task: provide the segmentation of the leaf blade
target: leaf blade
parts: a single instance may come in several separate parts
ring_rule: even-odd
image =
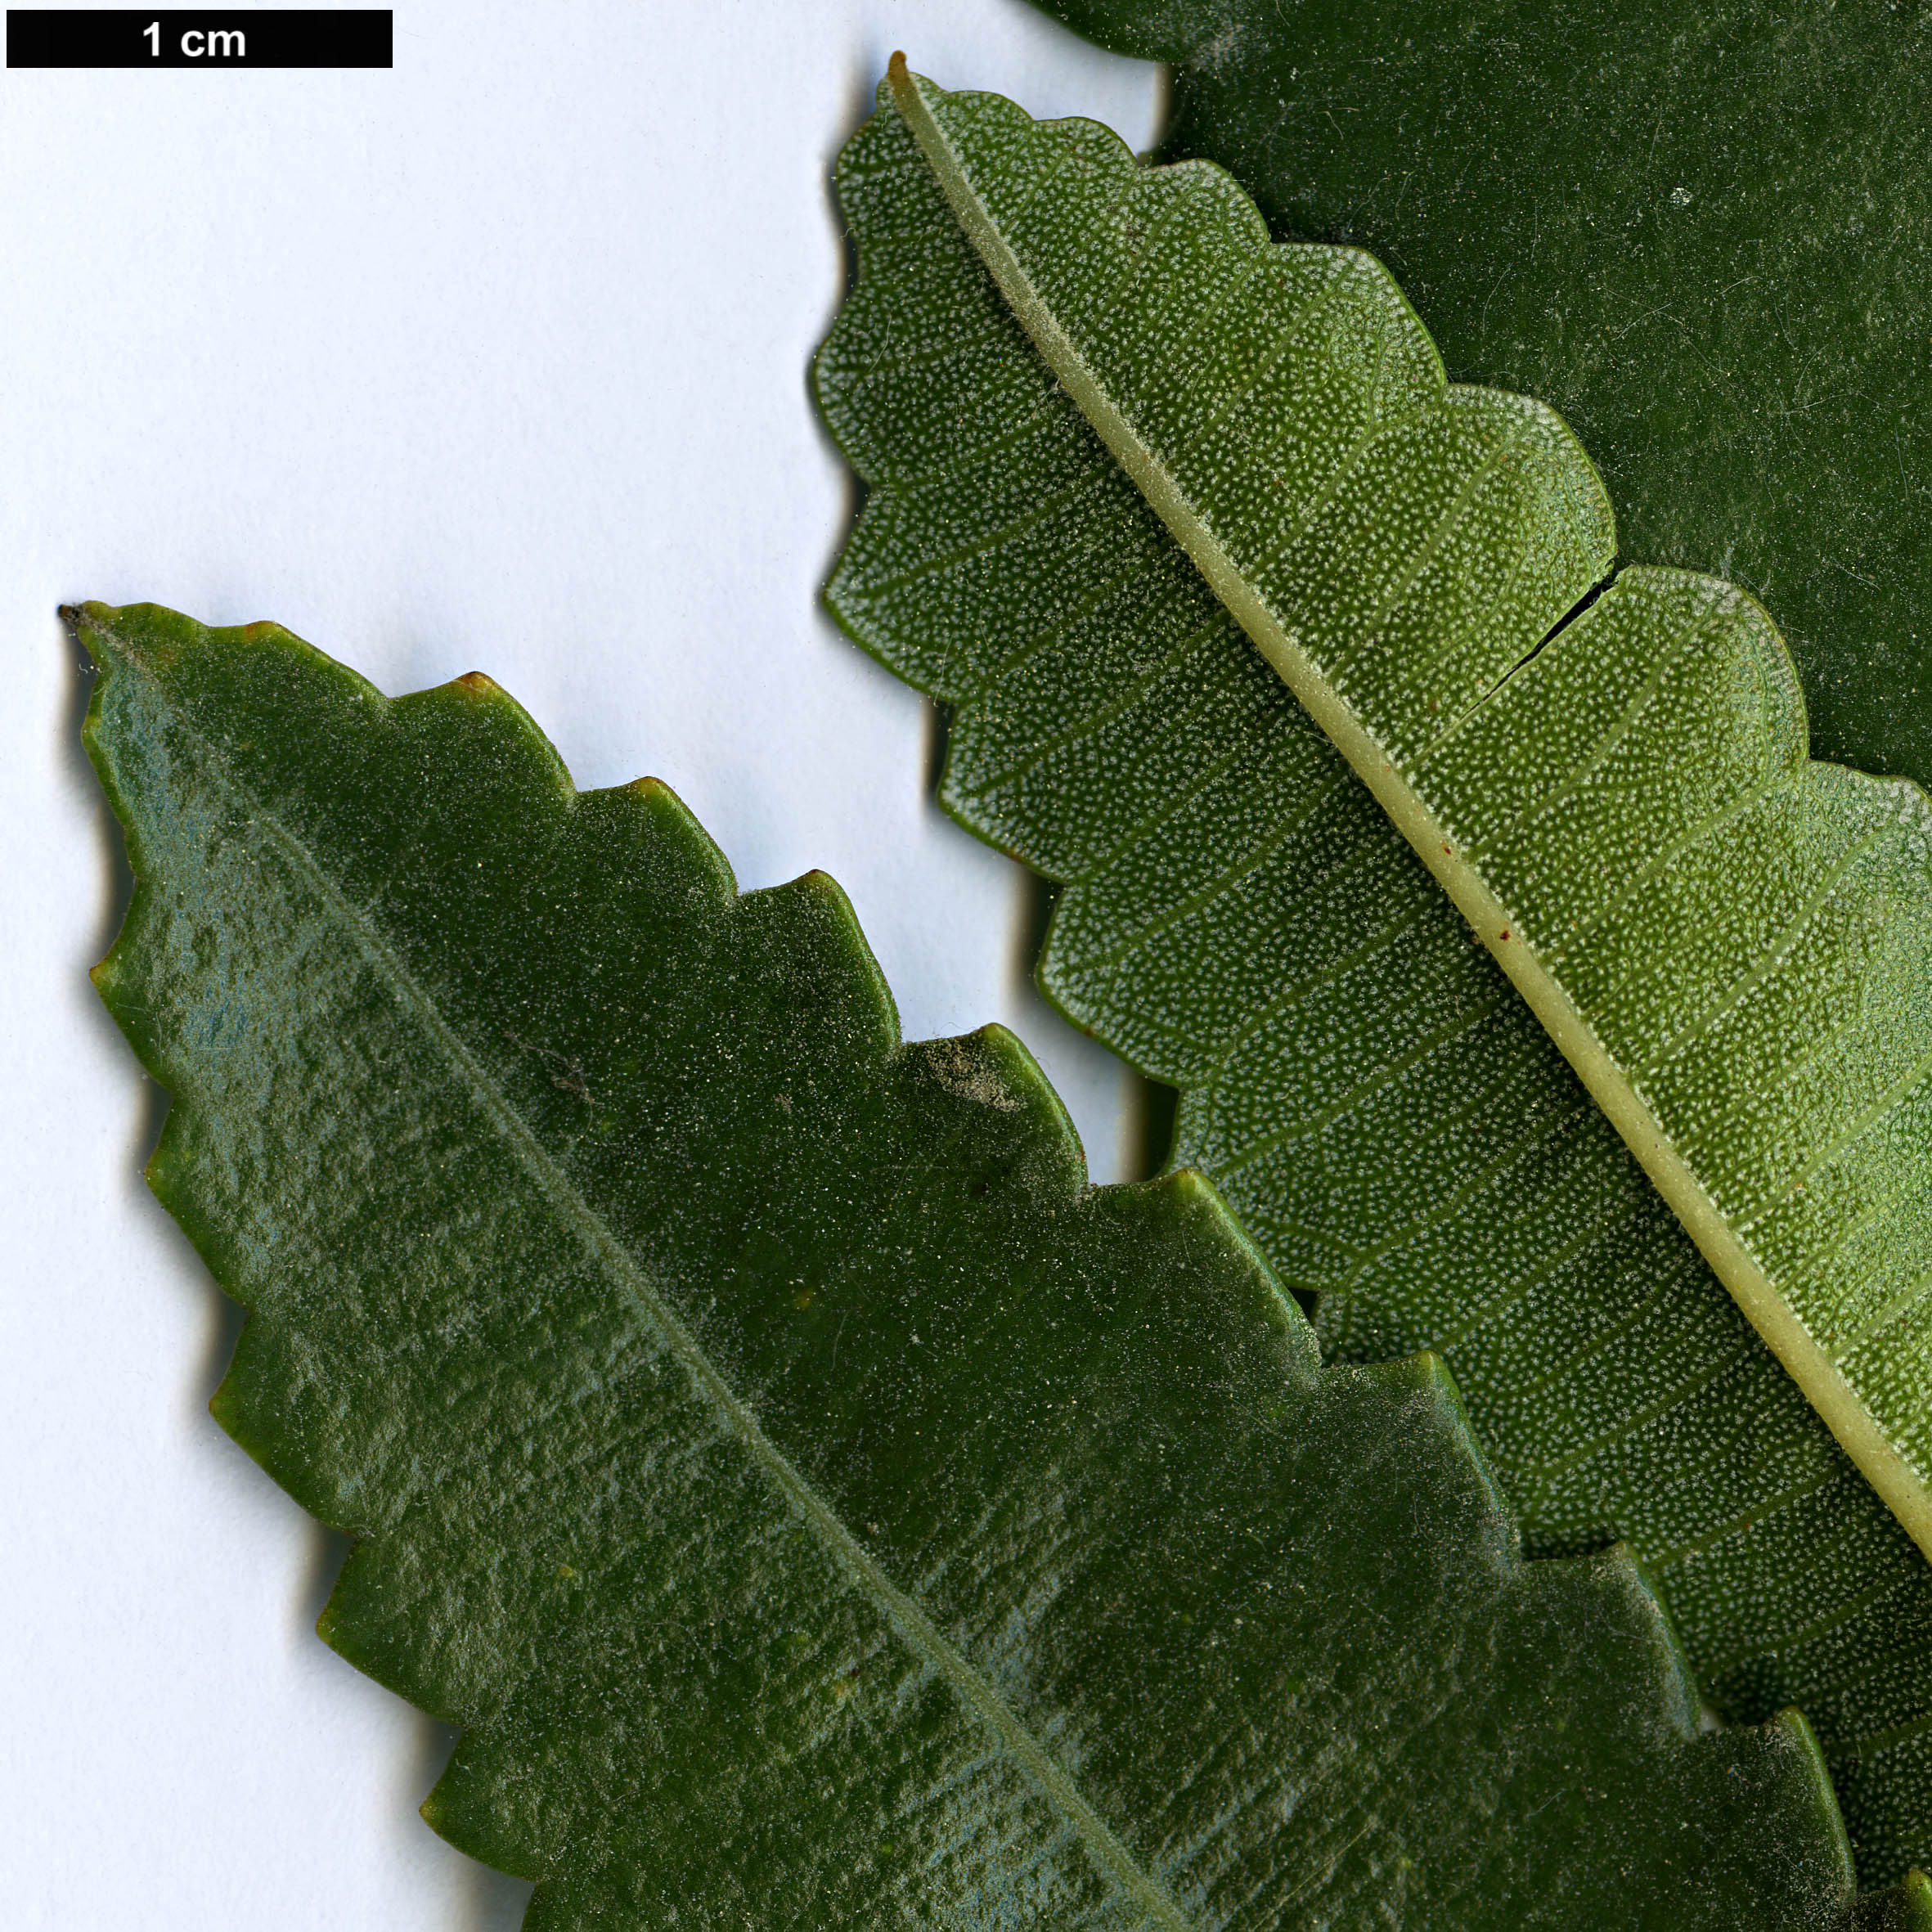
[[[1660,1112],[1600,1037],[1600,1016],[1584,1011],[1525,927],[1525,915],[1500,898],[1475,851],[1495,835],[1480,791],[1465,784],[1459,821],[1436,809],[1416,767],[1455,748],[1454,730],[1415,739],[1420,721],[1371,670],[1353,678],[1359,695],[1351,702],[1346,672],[1311,654],[1281,588],[1269,595],[1260,550],[1244,568],[1216,520],[1245,532],[1256,519],[1250,476],[1225,479],[1220,519],[1184,483],[1154,438],[1141,436],[1029,276],[967,158],[899,56],[887,85],[951,208],[1038,353],[1223,604],[1321,727],[1489,949],[1758,1330],[1855,1462],[1920,1546],[1932,1555],[1932,1442],[1918,1377],[1898,1387],[1889,1364],[1867,1357],[1858,1379],[1803,1317],[1735,1212],[1727,1213],[1683,1146],[1683,1126]],[[1611,547],[1607,499],[1579,480],[1533,520],[1572,537],[1578,556],[1606,564]],[[996,144],[982,135],[979,180],[992,182],[1003,164],[1027,173],[1019,206],[1036,209],[1051,166],[1027,168],[1004,128]],[[1507,678],[1542,645],[1546,628],[1480,654],[1477,681]],[[1552,469],[1573,468],[1597,480],[1560,423],[1521,407],[1552,449]],[[1323,583],[1304,604],[1317,636],[1333,588]],[[1251,251],[1269,250],[1265,226],[1243,197]],[[1581,595],[1575,563],[1552,574]],[[1922,1056],[1900,1094],[1908,1094],[1927,1066]],[[1144,412],[1161,407],[1143,392],[1136,400]],[[1528,542],[1550,541],[1539,527]]]
[[[177,1097],[155,1163],[156,1188],[251,1315],[220,1400],[223,1421],[306,1505],[361,1537],[330,1604],[328,1635],[359,1666],[469,1730],[429,1808],[459,1844],[539,1880],[537,1921],[555,1927],[663,1911],[799,1923],[1154,1922],[951,1693],[797,1501],[802,1483],[978,1674],[1197,1923],[1345,1922],[1404,1903],[1449,1924],[1603,1923],[1819,1924],[1844,1907],[1848,1871],[1828,1789],[1803,1723],[1704,1737],[1668,1627],[1627,1557],[1524,1566],[1439,1366],[1320,1370],[1308,1330],[1204,1184],[1090,1191],[1058,1105],[1010,1036],[901,1047],[879,977],[836,890],[817,881],[737,899],[719,855],[662,788],[576,795],[528,720],[480,680],[391,703],[274,628],[212,634],[164,613],[88,611],[83,626],[106,667],[89,735],[137,864],[138,893],[103,980],[111,1009]],[[618,1291],[641,1266],[658,1301]]]
[[[883,210],[886,164],[854,145],[841,188],[860,245],[858,286],[820,361],[819,389],[834,432],[874,487],[827,595],[847,631],[886,663],[956,707],[941,798],[971,828],[1072,884],[1060,901],[1040,971],[1048,995],[1151,1072],[1184,1086],[1179,1154],[1214,1173],[1292,1284],[1323,1294],[1323,1332],[1351,1355],[1445,1346],[1492,1418],[1523,1438],[1512,1392],[1488,1382],[1499,1318],[1449,1244],[1377,1173],[1407,1247],[1354,1252],[1335,1244],[1375,1160],[1320,1145],[1340,1117],[1313,1055],[1301,1074],[1280,1071],[1293,1040],[1267,1017],[1270,998],[1323,1041],[1328,1022],[1303,995],[1346,959],[1283,960],[1324,894],[1351,886],[1364,931],[1382,932],[1402,975],[1421,974],[1432,1032],[1385,1000],[1376,1028],[1355,1020],[1350,1051],[1383,1031],[1398,1040],[1373,1071],[1385,1093],[1449,1059],[1458,1083],[1494,1057],[1488,1088],[1529,1121],[1516,1139],[1485,1126],[1498,1161],[1542,1162],[1542,1228],[1507,1213],[1502,1224],[1546,1274],[1576,1273],[1574,1234],[1561,1218],[1593,1195],[1618,1323],[1660,1323],[1660,1294],[1688,1295],[1655,1368],[1618,1369],[1620,1411],[1586,1418],[1600,1398],[1570,1368],[1568,1445],[1526,1440],[1529,1462],[1511,1480],[1548,1548],[1631,1533],[1681,1570],[1723,1530],[1728,1503],[1701,1523],[1660,1509],[1615,1462],[1662,1467],[1642,1432],[1671,1426],[1741,1461],[1722,1491],[1740,1497],[1732,1539],[1759,1545],[1724,1588],[1686,1579],[1678,1590],[1700,1656],[1730,1672],[1742,1646],[1753,1660],[1727,1696],[1759,1713],[1784,1695],[1832,1707],[1835,1763],[1858,1801],[1861,1841],[1887,1877],[1925,1852],[1923,1779],[1894,1754],[1927,1710],[1909,1638],[1918,1612],[1876,1622],[1858,1608],[1889,1575],[1913,1603],[1925,1595],[1921,1566],[1860,1517],[1858,1566],[1840,1575],[1828,1534],[1800,1525],[1799,1495],[1857,1502],[1695,1286],[1619,1166],[1494,1000],[1494,992],[1367,830],[1316,801],[1301,857],[1268,867],[1297,837],[1260,803],[1283,772],[1319,791],[1323,757],[1250,679],[1221,678],[1215,618],[1134,512],[1094,482],[1078,515],[1022,541],[1025,504],[1069,500],[1083,461],[1064,407],[1020,369],[1025,335],[981,354],[997,386],[959,379],[926,411],[903,391],[883,431],[863,380],[923,326],[880,308],[877,284],[908,248],[894,222],[928,232],[909,185],[900,217]],[[1788,1593],[1780,1570],[1795,1564],[1841,1617],[1833,1641],[1885,1660],[1888,1689],[1876,1701],[1772,1606]],[[1295,1148],[1304,1172],[1232,1165],[1268,1156],[1253,1125],[1291,1099],[1303,1110]],[[1224,882],[1224,939],[1190,909],[1213,882],[1179,886],[1193,850],[1237,852]],[[1118,958],[1122,933],[1151,932],[1139,897],[1143,878],[1168,896],[1166,953]],[[1736,1415],[1743,1381],[1788,1458],[1786,1476],[1760,1465]],[[1468,1132],[1474,1115],[1440,1073],[1431,1132]],[[1441,1269],[1465,1305],[1447,1330],[1427,1310],[1428,1269]],[[978,317],[984,296],[964,274],[950,285],[953,313]],[[1014,507],[1006,523],[975,521],[955,506],[973,497]],[[1714,1371],[1692,1378],[1682,1366],[1697,1337],[1716,1349]],[[1188,1040],[1182,1031],[1203,1013],[1247,1035]],[[1584,1303],[1567,1316],[1598,1331],[1592,1347],[1623,1346]],[[1243,1108],[1242,1141],[1223,1143],[1216,1109]],[[1578,1456],[1596,1455],[1595,1497],[1575,1494]],[[1084,154],[1090,134],[1039,132]],[[1373,956],[1353,967],[1358,998]],[[1356,851],[1352,883],[1334,854]],[[977,342],[1007,340],[976,320]]]

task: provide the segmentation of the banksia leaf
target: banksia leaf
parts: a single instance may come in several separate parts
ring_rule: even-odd
[[[820,875],[740,897],[721,856],[662,785],[578,793],[530,720],[482,677],[392,701],[275,626],[209,631],[166,611],[85,607],[76,621],[102,670],[88,734],[138,878],[124,932],[97,976],[109,1007],[173,1103],[150,1170],[155,1189],[249,1316],[215,1412],[281,1484],[356,1543],[321,1623],[345,1657],[465,1732],[425,1812],[456,1844],[538,1882],[530,1924],[582,1926],[1636,1927],[1830,1926],[1851,1911],[1849,1857],[1809,1729],[1794,1714],[1759,1730],[1705,1731],[1665,1617],[1626,1552],[1526,1564],[1439,1362],[1325,1368],[1306,1320],[1199,1175],[1094,1189],[1063,1112],[1019,1043],[1000,1031],[909,1046],[843,897]]]
[[[1563,422],[1533,400],[1448,384],[1432,344],[1386,271],[1354,249],[1279,245],[1230,177],[1204,162],[1149,168],[1092,123],[1037,124],[997,97],[946,94],[897,64],[839,171],[860,277],[817,368],[826,416],[871,490],[829,597],[854,637],[955,711],[942,798],[964,823],[1063,883],[1041,982],[1073,1019],[1182,1092],[1176,1158],[1210,1175],[1343,1357],[1440,1350],[1539,1552],[1633,1543],[1683,1624],[1698,1673],[1727,1714],[1750,1720],[1798,1702],[1824,1735],[1868,1878],[1889,1880],[1931,1853],[1932,1616],[1932,811],[1915,787],[1811,762],[1799,686],[1771,621],[1735,586],[1679,571],[1611,568],[1615,532],[1602,486]]]

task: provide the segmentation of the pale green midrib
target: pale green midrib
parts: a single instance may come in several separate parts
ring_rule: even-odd
[[[1157,1880],[1143,1871],[1058,1763],[987,1680],[940,1631],[924,1611],[888,1577],[864,1546],[766,1435],[748,1407],[726,1383],[694,1336],[510,1103],[384,936],[344,892],[303,843],[235,777],[223,753],[166,700],[157,680],[148,679],[157,702],[204,755],[207,775],[250,811],[250,829],[263,832],[313,889],[451,1064],[458,1082],[514,1152],[559,1220],[663,1337],[669,1354],[849,1576],[881,1605],[903,1639],[925,1653],[969,1710],[993,1732],[1077,1830],[1097,1862],[1164,1932],[1197,1932],[1193,1924]],[[115,653],[123,666],[146,669],[131,649],[121,645]]]
[[[1355,771],[1499,964],[1751,1323],[1854,1463],[1927,1556],[1932,1558],[1932,1493],[1874,1419],[1835,1362],[1813,1337],[1679,1154],[1566,991],[1512,931],[1515,920],[1485,881],[1469,865],[1390,757],[1244,578],[1159,457],[1141,441],[1044,302],[983,204],[902,56],[895,56],[888,76],[893,101],[958,220],[1038,353],[1223,603]]]

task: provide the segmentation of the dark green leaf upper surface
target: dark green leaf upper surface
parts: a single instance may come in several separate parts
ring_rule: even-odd
[[[739,898],[720,855],[662,786],[578,794],[528,719],[482,678],[392,702],[275,627],[209,632],[168,612],[87,608],[79,622],[104,670],[88,735],[139,879],[124,933],[97,976],[116,1019],[174,1099],[150,1178],[249,1320],[215,1407],[225,1426],[309,1509],[357,1538],[322,1622],[345,1656],[467,1733],[425,1809],[456,1844],[539,1883],[532,1925],[853,1927],[1825,1926],[1845,1908],[1849,1862],[1815,1747],[1795,1717],[1757,1732],[1703,1732],[1666,1622],[1624,1554],[1525,1566],[1440,1368],[1321,1368],[1309,1328],[1201,1179],[1094,1190],[1063,1111],[1018,1043],[998,1031],[909,1047],[842,897],[822,876]]]
[[[1387,263],[1436,339],[1453,378],[1521,389],[1560,409],[1604,472],[1630,556],[1725,574],[1776,611],[1802,673],[1819,755],[1932,782],[1932,27],[1924,7],[1871,0],[1784,7],[1764,0],[1037,0],[1048,11],[1119,52],[1178,62],[1165,155],[1205,156],[1230,169],[1285,235],[1362,245]]]
[[[840,173],[861,276],[819,366],[827,415],[874,492],[829,595],[860,640],[956,710],[943,795],[965,822],[1067,883],[1041,972],[1068,1013],[1184,1092],[1179,1157],[1210,1171],[1345,1353],[1444,1350],[1541,1550],[1632,1539],[1676,1606],[1711,1694],[1736,1715],[1800,1700],[1826,1734],[1868,1876],[1893,1876],[1928,1852],[1926,1665],[1932,1575],[1716,1283],[1545,1034],[1341,758],[1242,640],[1232,618],[1319,672],[1314,696],[1364,742],[1348,756],[1443,827],[1440,870],[1476,874],[1503,923],[1485,941],[1529,949],[1566,986],[1589,1051],[1620,1060],[1651,1121],[1685,1149],[1731,1229],[1764,1251],[1812,1338],[1867,1384],[1904,1437],[1922,1432],[1922,1143],[1904,1106],[1923,1072],[1925,807],[1915,793],[1804,762],[1803,707],[1774,631],[1733,589],[1673,572],[1632,571],[1539,656],[1538,642],[1608,564],[1610,523],[1585,462],[1555,419],[1516,398],[1445,389],[1426,337],[1375,265],[1341,250],[1269,249],[1251,210],[1216,171],[1143,171],[1090,123],[1035,127],[1008,103],[910,84],[934,133],[883,114],[852,142]]]

